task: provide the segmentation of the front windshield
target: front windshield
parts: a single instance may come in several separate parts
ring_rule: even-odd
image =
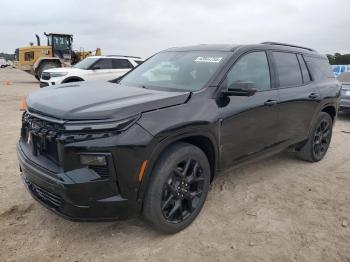
[[[100,58],[86,58],[84,59],[73,66],[75,68],[83,69],[86,70],[90,68],[92,64],[93,64]]]
[[[121,80],[121,84],[137,86],[148,88],[167,89],[173,89],[191,91],[195,91],[203,88],[219,67],[227,56],[229,52],[207,51],[169,51],[157,54],[136,68]]]
[[[71,49],[71,39],[72,37],[68,35],[53,35],[52,37],[53,45],[56,50],[64,50]]]

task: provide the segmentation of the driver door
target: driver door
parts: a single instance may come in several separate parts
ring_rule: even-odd
[[[88,77],[87,75],[86,77],[87,79],[85,80],[109,80],[110,75],[113,74],[112,63],[112,59],[108,58],[101,58],[95,64],[94,63],[89,71]]]
[[[278,123],[278,114],[277,110],[278,96],[277,90],[272,89],[272,84],[269,63],[267,55],[265,51],[254,51],[241,56],[228,73],[224,82],[223,90],[238,81],[246,82],[248,81],[253,82],[257,92],[251,96],[233,96],[225,97],[226,100],[225,105],[220,108],[221,121],[220,136],[220,147],[222,156],[223,166],[230,166],[234,163],[269,149],[273,147],[278,141],[277,131]]]

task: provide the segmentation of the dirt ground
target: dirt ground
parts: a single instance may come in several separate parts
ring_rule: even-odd
[[[15,145],[19,136],[21,114],[19,110],[21,97],[38,88],[38,84],[33,77],[15,69],[0,69],[0,261],[244,261],[341,261],[350,262],[350,115],[340,115],[334,129],[332,144],[325,159],[319,163],[311,164],[296,159],[293,153],[288,152],[226,172],[217,175],[202,212],[190,227],[175,235],[162,235],[154,231],[140,219],[103,223],[79,223],[67,221],[52,213],[33,200],[22,184],[15,151]],[[4,80],[12,80],[12,85],[5,85]]]

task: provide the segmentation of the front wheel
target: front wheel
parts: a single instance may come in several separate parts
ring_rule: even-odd
[[[326,154],[329,147],[331,141],[333,125],[333,121],[331,117],[328,113],[322,112],[318,115],[316,122],[310,133],[308,141],[306,143],[300,150],[297,154],[299,158],[311,162],[317,162],[321,160]]]
[[[158,161],[154,170],[144,201],[143,216],[157,229],[166,233],[175,233],[189,226],[199,213],[203,206],[208,193],[210,181],[210,168],[208,160],[203,151],[197,147],[186,143],[177,143],[169,148]]]

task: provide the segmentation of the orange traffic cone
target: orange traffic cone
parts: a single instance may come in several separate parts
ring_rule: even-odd
[[[21,102],[20,112],[21,111],[26,111],[27,107],[26,100],[26,96],[23,96]]]

